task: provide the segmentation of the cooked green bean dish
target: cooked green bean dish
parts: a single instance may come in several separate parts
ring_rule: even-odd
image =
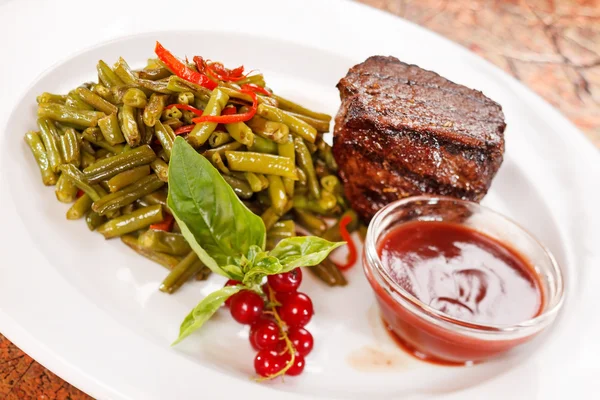
[[[207,279],[210,271],[198,258],[184,238],[166,204],[169,159],[176,136],[181,136],[213,164],[247,207],[262,218],[267,228],[267,247],[273,248],[278,241],[296,235],[298,227],[317,236],[331,235],[342,215],[351,215],[357,221],[356,215],[347,207],[331,148],[322,137],[328,132],[331,120],[330,115],[312,111],[272,92],[261,73],[243,74],[244,68],[227,69],[222,64],[193,57],[194,63],[177,59],[163,49],[141,69],[132,69],[122,57],[112,66],[101,59],[97,65],[97,81],[85,83],[65,94],[43,93],[38,96],[37,128],[26,133],[25,140],[37,162],[43,185],[54,186],[57,200],[71,204],[66,214],[67,220],[84,219],[90,230],[100,233],[107,239],[118,237],[135,252],[171,270],[160,287],[161,292],[173,293],[190,279]],[[329,286],[343,286],[347,282],[334,263],[327,261],[309,270]]]

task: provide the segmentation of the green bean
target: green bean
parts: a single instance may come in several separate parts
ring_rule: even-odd
[[[139,209],[127,215],[118,217],[110,220],[98,228],[98,232],[104,235],[106,239],[124,235],[147,227],[152,224],[162,222],[163,216],[162,207],[159,205],[154,205]]]
[[[99,119],[104,117],[105,113],[94,111],[80,110],[60,104],[50,103],[44,103],[39,105],[38,110],[38,116],[42,118],[48,118],[53,120],[76,125],[82,127],[89,127],[96,126]]]
[[[282,143],[278,143],[278,154],[281,156],[290,158],[295,165],[295,149],[293,139],[289,134],[287,137],[287,141]],[[284,178],[283,181],[286,193],[289,197],[293,197],[294,193],[295,186],[295,182],[288,178]]]
[[[169,107],[171,108],[166,108],[162,113],[162,119],[168,120],[169,119],[174,119],[178,120],[182,118],[182,111],[175,107]]]
[[[227,167],[224,162],[220,153],[214,153],[211,158],[210,160],[216,168],[224,174],[229,175],[231,174],[230,170]]]
[[[108,180],[108,185],[110,192],[116,192],[121,189],[125,187],[134,183],[144,177],[150,174],[150,167],[147,165],[144,165],[122,172],[119,174],[114,176]]]
[[[59,138],[59,146],[61,151],[62,159],[65,163],[69,163],[79,167],[81,160],[80,141],[75,130],[69,127],[64,134]]]
[[[307,177],[305,172],[300,168],[296,167],[296,173],[298,177],[298,183],[303,186],[305,186],[307,183]]]
[[[93,231],[106,222],[106,217],[95,212],[96,211],[90,210],[86,215],[85,217],[86,223],[90,231]]]
[[[81,96],[75,90],[71,90],[68,94],[64,105],[76,109],[80,110],[93,111],[94,107],[85,102]]]
[[[334,208],[337,204],[337,197],[333,194],[329,192],[325,191],[321,191],[321,198],[318,200],[319,206],[326,210],[330,210]]]
[[[137,124],[135,116],[135,109],[128,105],[123,105],[123,106],[120,112],[121,124],[121,130],[127,142],[132,148],[136,147],[140,144],[141,140],[141,135],[139,130]]]
[[[88,180],[92,183],[96,183],[110,178],[126,170],[142,165],[151,163],[156,157],[156,155],[149,145],[144,145],[126,152],[119,154],[97,162],[83,171]]]
[[[271,238],[275,238],[280,239],[292,237],[296,236],[296,229],[295,224],[293,220],[288,220],[284,221],[279,221],[275,223],[271,229],[267,232],[267,236]]]
[[[121,208],[121,210],[120,210],[122,215],[127,215],[132,213],[136,208],[135,203],[132,203]]]
[[[195,252],[191,251],[167,276],[160,285],[159,290],[166,293],[173,293],[184,283],[190,278],[206,267],[199,259]]]
[[[66,214],[66,218],[69,220],[74,220],[78,219],[83,218],[90,209],[93,202],[89,195],[84,194],[77,199],[69,209]]]
[[[153,93],[150,97],[144,110],[143,119],[145,125],[150,126],[154,126],[159,119],[164,108],[166,103],[167,97],[159,94]]]
[[[332,120],[331,116],[327,114],[312,111],[298,104],[279,96],[275,94],[272,94],[272,97],[278,101],[279,107],[283,110],[303,115],[312,118],[329,122]]]
[[[40,103],[51,103],[64,104],[66,100],[67,96],[63,95],[51,94],[53,93],[44,92],[36,98],[37,102]]]
[[[288,201],[283,211],[280,215],[273,207],[270,207],[265,210],[261,216],[261,218],[263,221],[267,230],[271,229],[274,225],[281,217],[281,216],[289,211],[293,206],[293,201]]]
[[[290,158],[252,152],[225,151],[225,155],[230,169],[236,171],[262,173],[268,175],[275,175],[287,177],[293,179],[297,179],[295,172],[295,167]]]
[[[167,192],[164,190],[159,190],[147,195],[143,197],[143,200],[147,202],[148,204],[153,205],[160,204],[163,208],[164,210],[168,210],[167,203]]]
[[[334,263],[327,259],[326,258],[323,262],[315,266],[307,268],[309,271],[324,282],[329,286],[347,286],[347,280]]]
[[[227,151],[234,151],[239,149],[244,146],[238,142],[234,141],[229,143],[228,143],[221,146],[210,149],[203,152],[202,155],[208,159],[212,159],[211,158],[214,153],[218,153],[222,155]]]
[[[289,127],[282,123],[268,120],[257,115],[256,114],[253,118],[246,122],[246,123],[252,130],[255,134],[267,139],[272,140],[277,143],[284,143],[288,140],[289,132]],[[239,111],[243,112],[246,110],[242,107]]]
[[[116,113],[112,113],[98,121],[98,125],[103,136],[107,143],[111,145],[115,145],[124,142],[125,140],[121,131]]]
[[[86,152],[82,152],[81,155],[81,163],[80,168],[84,169],[95,163],[96,159],[93,155]]]
[[[138,244],[138,240],[135,236],[129,235],[121,235],[121,241],[137,253],[157,263],[170,270],[172,270],[180,261],[179,259],[173,256],[166,254],[161,253],[146,249],[142,247]],[[112,222],[112,221],[107,222],[109,223],[102,225],[104,226]],[[102,226],[98,229],[102,228]]]
[[[330,124],[330,120],[323,120],[314,118],[301,114],[289,111],[283,111],[287,114],[305,122],[310,125],[318,131],[316,132],[324,133],[329,131]]]
[[[254,141],[253,145],[249,147],[249,150],[255,152],[260,153],[264,153],[277,155],[278,152],[277,143],[268,139],[265,139],[259,136],[254,136]]]
[[[105,86],[101,84],[94,84],[90,90],[94,93],[101,97],[105,100],[111,103],[114,103],[114,98],[110,89]]]
[[[239,122],[235,123],[227,124],[225,126],[228,132],[233,139],[247,146],[248,147],[252,147],[254,143],[254,135],[249,127],[243,122]]]
[[[55,192],[57,200],[64,203],[72,203],[76,199],[76,195],[78,190],[74,184],[68,177],[64,175],[60,175],[56,183]]]
[[[176,129],[182,126],[183,126],[183,122],[177,119],[167,119],[162,121],[164,126],[166,127],[170,127],[172,129]]]
[[[214,131],[211,135],[208,140],[210,147],[215,148],[213,147],[218,147],[224,144],[228,143],[232,140],[230,135],[228,133],[221,131]]]
[[[218,124],[214,122],[203,122],[197,124],[187,137],[188,141],[193,147],[197,148],[203,145],[208,139],[211,133],[214,131]],[[210,100],[205,108],[202,115],[216,116],[221,114],[222,109],[225,107],[230,97],[219,88],[213,90]]]
[[[138,242],[141,246],[150,250],[156,251],[172,255],[179,256],[188,254],[192,249],[182,234],[168,232],[150,229],[141,234],[138,239]]]
[[[59,135],[57,129],[54,124],[53,121],[47,118],[39,118],[37,122],[40,129],[40,136],[43,142],[49,164],[51,168],[54,172],[57,172],[59,167],[63,161],[58,147]]]
[[[124,104],[136,108],[145,108],[147,104],[147,98],[145,93],[141,90],[137,88],[129,88],[124,94],[122,99]]]
[[[160,180],[164,182],[168,182],[168,166],[162,159],[158,158],[157,158],[151,162],[150,166],[154,172],[159,178]]]
[[[263,84],[262,86],[264,86],[264,77],[262,74],[257,74],[249,76],[248,76],[236,82],[240,85],[247,84],[257,84],[262,82]]]
[[[175,75],[169,77],[167,84],[167,88],[173,92],[179,93],[186,92],[193,92],[195,99],[207,103],[211,96],[211,91],[201,86],[184,80]]]
[[[234,191],[240,198],[244,199],[248,199],[252,197],[253,193],[252,189],[247,182],[233,177],[228,175],[222,175],[225,181],[231,186]]]
[[[43,185],[50,186],[56,184],[58,178],[51,167],[44,145],[38,133],[30,131],[26,133],[25,138],[26,143],[28,144],[39,168],[41,174]]]
[[[182,92],[178,94],[177,99],[177,103],[180,104],[189,105],[194,103],[194,94],[190,91],[185,91],[187,92]]]
[[[108,149],[102,148],[98,150],[95,155],[96,156],[95,160],[98,161],[112,156],[112,153]]]
[[[156,121],[155,127],[155,135],[161,144],[168,158],[170,158],[171,152],[173,146],[174,140],[175,135],[164,126],[160,121]]]
[[[123,81],[125,85],[134,86],[138,85],[137,77],[133,73],[126,62],[121,56],[115,64],[113,68],[115,74]]]
[[[78,169],[74,166],[70,164],[64,164],[60,166],[60,171],[64,174],[80,189],[89,195],[92,200],[95,201],[99,200],[101,196],[98,192],[97,188],[92,186],[84,174]]]
[[[296,193],[293,199],[295,209],[305,210],[313,212],[322,215],[331,215],[335,214],[336,209],[326,209],[322,207],[318,200],[313,199],[309,199],[308,197]]]
[[[260,192],[268,187],[268,179],[261,174],[256,174],[252,172],[245,172],[244,175],[251,188],[253,192]]]
[[[268,175],[267,178],[269,182],[268,191],[271,202],[271,205],[277,213],[282,215],[282,213],[286,205],[288,200],[282,180],[280,176],[272,175]]]
[[[337,177],[338,176],[332,175],[328,175],[326,176],[325,176],[320,179],[321,185],[325,191],[327,191],[331,193],[339,193],[342,188],[341,183]]]
[[[324,233],[327,228],[327,224],[321,218],[314,214],[308,211],[299,209],[295,209],[295,215],[300,225],[307,229],[310,233],[316,236],[320,236]]]
[[[97,127],[87,127],[82,133],[82,138],[94,144],[96,144],[102,141],[103,141],[103,136],[101,130]]]
[[[102,215],[106,214],[108,212],[117,210],[120,208],[133,203],[137,200],[161,188],[164,184],[164,182],[160,181],[156,175],[150,175],[142,178],[130,185],[113,193],[109,194],[94,202],[92,209]]]
[[[301,138],[294,138],[294,145],[297,158],[297,162],[300,168],[305,172],[307,179],[307,183],[310,192],[312,196],[316,199],[320,199],[320,188],[319,184],[314,167],[313,161],[310,153],[304,142]]]
[[[103,85],[110,89],[111,88],[117,86],[121,86],[125,84],[116,74],[104,61],[100,60],[97,65],[98,76]]]
[[[135,109],[136,124],[140,133],[141,139],[140,145],[143,145],[147,144],[151,144],[154,136],[154,128],[146,126],[143,120],[143,110],[139,109]]]
[[[257,114],[269,120],[283,123],[288,126],[290,130],[309,142],[314,143],[316,139],[317,135],[316,129],[305,122],[297,118],[292,116],[277,108],[264,104],[260,104],[257,109]]]
[[[74,90],[83,100],[85,102],[90,105],[94,108],[107,114],[116,113],[118,110],[116,106],[86,88],[80,87]]]
[[[171,73],[167,68],[163,67],[159,67],[155,68],[145,68],[139,71],[138,74],[139,78],[143,79],[152,80],[157,80],[169,77]]]

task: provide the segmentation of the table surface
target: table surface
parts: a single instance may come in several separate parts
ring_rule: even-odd
[[[392,13],[419,24],[461,44],[500,67],[534,90],[562,112],[576,124],[596,146],[600,147],[600,0],[480,0],[359,0],[366,4]],[[82,400],[91,398],[61,379],[29,357],[0,334],[0,399],[12,400],[33,399]]]

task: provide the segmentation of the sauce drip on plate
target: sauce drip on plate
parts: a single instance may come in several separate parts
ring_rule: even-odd
[[[505,325],[523,322],[538,315],[543,305],[543,293],[533,266],[517,252],[506,245],[482,233],[464,226],[447,222],[415,221],[403,224],[389,231],[379,243],[378,253],[383,264],[394,281],[422,302],[451,317],[473,323]]]

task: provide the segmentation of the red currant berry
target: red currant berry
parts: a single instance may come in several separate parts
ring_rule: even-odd
[[[230,279],[224,284],[224,287],[230,286],[234,286],[240,284],[240,282]],[[226,300],[224,304],[228,307],[230,306],[233,295]]]
[[[280,337],[280,330],[276,323],[267,319],[260,319],[252,325],[250,332],[250,342],[256,350],[273,349],[279,341]]]
[[[302,272],[300,268],[297,268],[289,272],[273,275],[268,276],[268,282],[271,288],[277,292],[292,292],[297,290],[301,283],[302,279]]]
[[[249,290],[243,290],[231,297],[230,312],[233,318],[238,322],[242,324],[251,324],[257,320],[262,313],[264,306],[264,302],[261,296],[254,292]]]
[[[303,356],[307,356],[311,351],[313,347],[314,342],[312,334],[307,330],[303,328],[290,328],[287,334],[290,340],[299,354]]]
[[[305,366],[305,362],[304,357],[300,354],[296,353],[294,358],[294,362],[288,370],[284,374],[291,376],[295,376],[300,375],[303,371]],[[291,356],[288,352],[283,356],[284,360],[284,367],[291,360]]]
[[[256,373],[260,376],[264,377],[268,377],[273,375],[280,371],[285,365],[284,358],[275,351],[271,350],[260,350],[257,354],[254,360],[254,366]]]
[[[281,318],[290,328],[295,327],[303,327],[309,322],[314,312],[312,302],[306,294],[300,292],[296,292],[289,295],[279,308],[279,314]]]

